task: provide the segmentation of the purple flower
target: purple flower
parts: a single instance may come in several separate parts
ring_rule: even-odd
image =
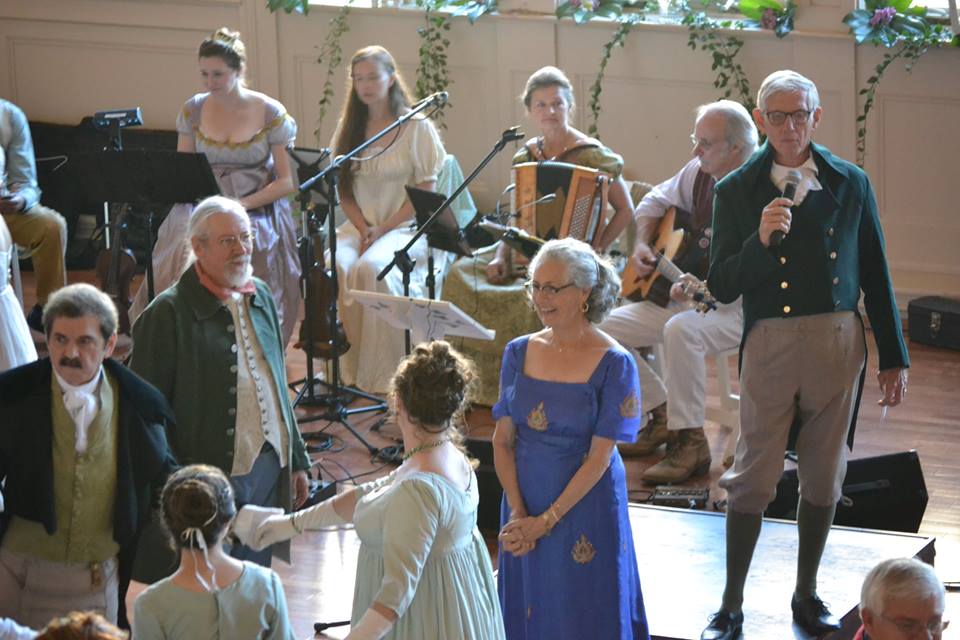
[[[875,10],[874,13],[869,22],[870,26],[875,28],[881,26],[889,25],[897,13],[896,9],[893,7],[883,7]]]
[[[769,7],[764,9],[761,15],[760,23],[763,28],[772,30],[776,27],[777,19],[777,15],[774,9]]]

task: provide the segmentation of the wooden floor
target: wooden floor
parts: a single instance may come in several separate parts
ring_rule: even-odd
[[[936,567],[943,581],[960,581],[960,424],[956,396],[960,386],[960,353],[909,343],[912,364],[906,402],[890,411],[881,425],[881,413],[876,403],[880,396],[875,379],[868,377],[859,419],[854,459],[916,448],[919,454],[930,498],[919,533],[936,538]],[[338,618],[349,619],[351,594],[345,585],[352,585],[356,556],[350,544],[317,543],[332,536],[318,534],[303,536],[294,542],[294,566],[276,565],[285,585],[293,624],[298,638],[309,637],[320,612],[336,612]],[[324,429],[336,438],[334,450],[313,456],[325,479],[350,482],[351,476],[363,481],[388,472],[393,467],[371,459],[367,451],[343,426],[311,421],[302,425],[304,433]],[[712,423],[705,425],[714,459],[709,475],[689,482],[689,486],[710,487],[711,503],[725,495],[716,483],[724,470],[720,462],[729,433]],[[381,417],[364,413],[350,420],[360,434],[377,447],[392,444],[399,435],[395,425],[388,421],[377,433],[369,430]],[[631,500],[642,501],[650,494],[639,479],[644,469],[658,461],[658,454],[626,461]],[[467,418],[472,436],[488,434],[493,426],[488,407],[473,410]],[[306,367],[303,353],[291,347],[287,351],[288,379],[302,378]],[[26,304],[33,304],[32,273],[24,273]],[[876,348],[870,334],[868,372],[876,370]],[[93,281],[91,272],[71,272],[70,281]],[[716,383],[711,372],[708,402],[717,402]],[[656,587],[656,576],[645,575],[647,592]],[[950,610],[960,619],[960,609],[951,597]],[[317,409],[297,409],[300,417],[316,413]],[[717,537],[717,553],[722,555],[722,538]],[[957,633],[960,621],[956,619],[949,632]],[[342,633],[331,631],[331,637],[343,637]],[[316,567],[327,567],[318,575]]]

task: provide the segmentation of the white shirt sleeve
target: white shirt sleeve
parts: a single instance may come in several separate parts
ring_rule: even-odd
[[[693,157],[676,175],[652,188],[643,198],[637,207],[635,213],[635,220],[639,223],[642,218],[662,218],[670,207],[677,207],[689,212],[693,207],[693,187],[700,167],[699,158]]]

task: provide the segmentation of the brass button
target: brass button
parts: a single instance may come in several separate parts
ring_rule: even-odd
[[[231,373],[237,373],[238,369],[237,365],[231,365],[229,370],[230,370]]]
[[[235,416],[237,412],[236,409],[237,408],[232,407],[228,409],[228,415],[231,416]]]
[[[787,263],[787,259],[785,256],[781,256],[780,258],[780,262],[781,264],[785,264]]]
[[[835,251],[831,251],[829,255],[830,259],[832,260],[836,260],[837,256],[837,252]]]
[[[230,348],[230,351],[235,354],[238,352],[238,347],[236,344],[232,344]]]
[[[835,232],[833,227],[832,227],[828,229],[827,234],[827,235],[832,237],[833,236]]]
[[[235,327],[233,324],[229,324],[226,328],[226,331],[231,333],[235,331]]]
[[[229,428],[225,430],[226,435],[230,436],[234,435],[235,431],[235,429],[233,428]]]
[[[788,314],[791,312],[791,308],[789,305],[785,305],[783,308],[783,312],[784,314]]]
[[[781,289],[785,289],[784,290],[789,288],[789,283],[786,281],[782,281],[780,284]]]
[[[840,305],[840,301],[839,300],[835,300],[837,301],[834,301],[834,306],[837,307]]]
[[[228,392],[229,394],[234,395],[238,392],[237,391],[236,387],[232,386],[228,388]]]
[[[838,285],[840,281],[839,277],[834,277],[832,281],[834,285]]]

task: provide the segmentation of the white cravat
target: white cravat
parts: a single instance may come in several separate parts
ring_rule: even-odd
[[[811,154],[805,162],[798,167],[787,167],[773,162],[771,170],[771,180],[782,193],[788,172],[793,170],[797,170],[801,173],[802,178],[797,188],[796,194],[793,200],[795,206],[799,206],[803,201],[806,195],[810,191],[818,191],[823,189],[817,178],[818,173],[818,169]]]
[[[70,385],[55,371],[56,378],[63,393],[63,402],[75,425],[75,449],[78,454],[85,452],[88,444],[88,429],[99,409],[99,400],[96,393],[99,383],[103,376],[103,370],[101,365],[100,371],[88,382],[78,386]]]

